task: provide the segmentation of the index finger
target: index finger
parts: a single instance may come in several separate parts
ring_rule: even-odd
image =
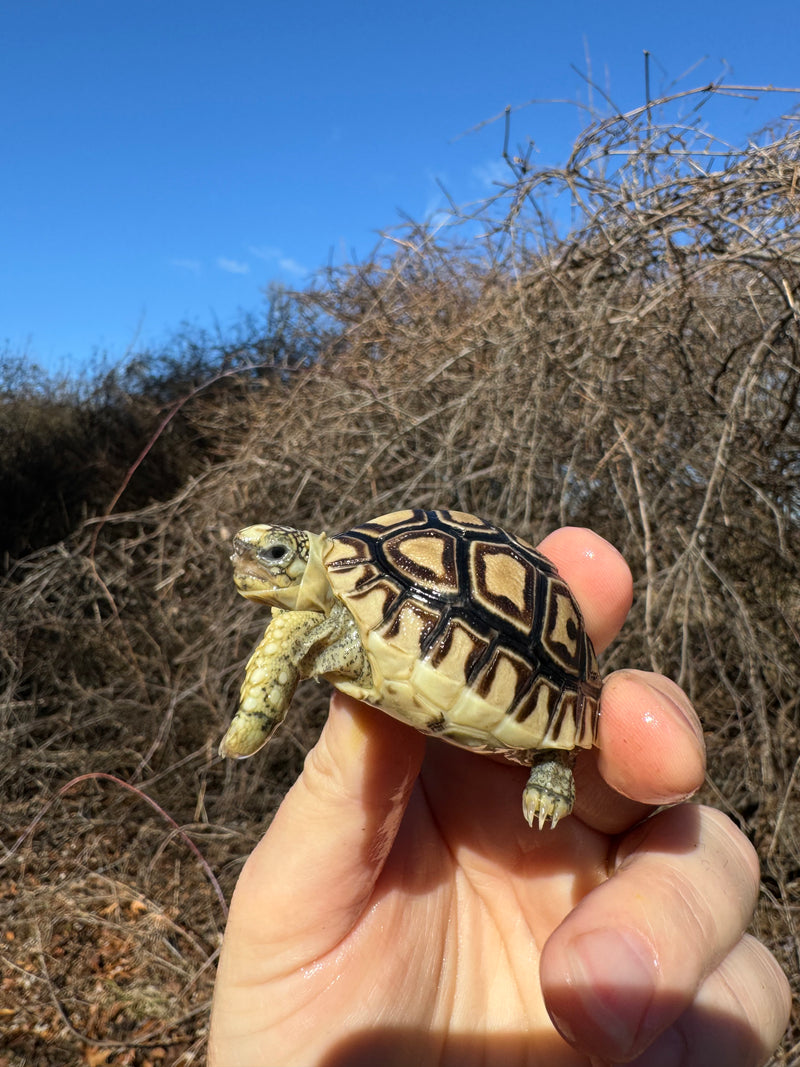
[[[705,752],[700,722],[685,694],[668,678],[642,671],[624,669],[605,678],[601,697],[597,747],[590,752],[580,754],[575,770],[577,793],[575,813],[592,827],[607,833],[619,833],[645,817],[656,806],[676,802],[690,796],[702,784],[705,772]],[[539,547],[556,565],[577,599],[595,649],[601,653],[620,630],[632,602],[632,576],[622,556],[609,543],[591,531],[577,528],[563,528],[548,536]]]

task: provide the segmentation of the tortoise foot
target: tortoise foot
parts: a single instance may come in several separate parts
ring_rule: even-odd
[[[523,813],[531,828],[535,819],[542,830],[548,818],[552,829],[556,827],[559,820],[569,815],[573,807],[575,796],[575,788],[572,770],[572,753],[555,750],[539,754],[532,766],[528,782],[523,793]]]

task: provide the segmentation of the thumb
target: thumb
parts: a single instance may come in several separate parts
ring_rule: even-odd
[[[250,955],[259,972],[257,981],[313,961],[339,943],[351,930],[366,907],[398,829],[425,750],[425,737],[372,707],[337,692],[333,696],[329,715],[319,741],[306,758],[303,772],[284,799],[267,832],[245,864],[233,896],[226,934],[227,952],[239,941],[242,956]]]

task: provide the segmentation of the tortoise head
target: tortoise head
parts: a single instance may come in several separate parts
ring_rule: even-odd
[[[253,525],[242,530],[234,537],[232,561],[234,569],[234,581],[240,594],[250,599],[280,608],[328,612],[333,598],[321,557],[325,536],[278,525]]]

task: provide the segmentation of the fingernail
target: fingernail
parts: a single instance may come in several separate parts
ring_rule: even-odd
[[[583,1032],[594,1032],[601,1040],[599,1051],[614,1058],[629,1055],[640,1045],[648,1011],[654,998],[658,961],[653,951],[633,931],[598,929],[576,937],[567,950],[569,973],[568,983],[584,1015],[579,1028]],[[574,1032],[580,1015],[576,1015],[569,1029]],[[555,1019],[556,1025],[562,1029],[560,1020]]]

